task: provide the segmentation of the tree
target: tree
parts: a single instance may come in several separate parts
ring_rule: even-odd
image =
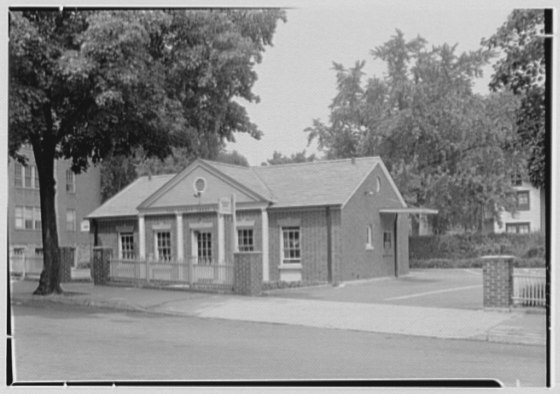
[[[527,168],[530,181],[535,187],[548,188],[545,173],[546,164],[545,129],[545,86],[546,72],[544,38],[544,10],[532,9],[520,9],[512,11],[507,20],[491,38],[482,40],[482,45],[494,50],[499,49],[502,55],[494,65],[494,71],[490,83],[490,88],[496,91],[508,90],[521,97],[520,107],[517,116],[517,124],[520,137],[521,148],[528,152]]]
[[[407,202],[415,206],[427,206],[439,209],[435,230],[441,232],[458,225],[468,231],[480,229],[487,216],[498,218],[498,206],[511,207],[512,202],[509,194],[509,178],[517,151],[512,147],[515,136],[514,113],[517,101],[511,95],[505,94],[482,97],[472,93],[473,79],[481,74],[482,66],[488,62],[492,53],[486,49],[456,55],[456,47],[445,44],[427,49],[425,40],[421,36],[407,42],[399,30],[387,43],[371,51],[374,59],[387,62],[387,74],[384,79],[373,77],[364,82],[363,62],[358,62],[350,70],[336,64],[338,91],[330,107],[331,112],[328,125],[316,120],[308,130],[310,142],[316,138],[319,146],[330,158],[378,155],[382,157]]]
[[[306,150],[302,150],[304,151],[295,153],[288,157],[277,151],[274,151],[271,159],[267,159],[267,162],[264,162],[260,165],[264,166],[269,165],[277,165],[282,164],[297,163],[312,162],[317,160],[316,156],[313,154],[309,156],[306,156]]]
[[[225,142],[233,140],[234,132],[246,132],[258,139],[261,132],[251,123],[245,110],[235,99],[241,98],[253,103],[259,99],[250,91],[257,77],[252,67],[260,61],[265,47],[271,44],[277,21],[285,18],[282,10],[238,10],[192,11],[187,10],[83,11],[72,9],[55,10],[46,9],[35,11],[15,11],[10,13],[9,68],[9,154],[15,159],[26,162],[17,152],[22,144],[31,144],[39,172],[44,266],[35,294],[60,293],[59,271],[60,261],[55,213],[55,183],[53,172],[55,158],[72,159],[72,170],[77,174],[109,156],[125,157],[141,146],[144,156],[166,158],[171,152],[171,147],[183,148],[195,155],[218,151]]]

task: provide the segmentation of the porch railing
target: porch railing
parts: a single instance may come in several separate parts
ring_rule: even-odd
[[[518,268],[514,270],[513,277],[513,299],[514,305],[529,306],[546,306],[546,277],[544,269],[520,269]]]
[[[111,259],[109,277],[113,281],[121,281],[141,283],[149,283],[173,285],[186,285],[200,288],[204,287],[226,289],[231,289],[233,285],[233,264],[227,261],[219,262],[209,259],[200,259],[196,257],[192,257],[182,261],[168,260],[164,261],[144,260],[139,260]]]

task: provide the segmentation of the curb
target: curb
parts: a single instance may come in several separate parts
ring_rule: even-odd
[[[126,302],[94,299],[77,296],[61,295],[39,296],[30,296],[20,297],[12,295],[11,300],[11,305],[29,305],[56,304],[73,305],[92,308],[103,308],[129,312],[141,312],[160,315],[183,317],[205,318],[192,314],[184,313],[180,311],[160,310],[156,308],[144,307]],[[459,338],[452,338],[455,340],[473,340],[486,342],[510,344],[521,345],[542,346],[546,345],[546,339],[535,333],[524,334],[520,331],[503,328],[492,328],[483,334],[471,337]],[[277,324],[269,322],[263,321],[259,323],[270,324]],[[429,337],[435,339],[448,339],[450,338]],[[411,336],[426,336],[409,334]],[[402,335],[397,333],[392,333],[395,335]],[[289,325],[289,323],[282,323]]]

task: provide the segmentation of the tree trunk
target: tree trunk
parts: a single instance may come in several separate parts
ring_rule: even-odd
[[[39,177],[41,214],[42,234],[43,254],[44,266],[40,276],[39,285],[33,294],[38,295],[48,295],[54,293],[59,294],[63,292],[60,283],[60,255],[57,228],[55,189],[56,182],[54,171],[54,146],[50,149],[44,147],[37,144],[33,144],[33,149]]]

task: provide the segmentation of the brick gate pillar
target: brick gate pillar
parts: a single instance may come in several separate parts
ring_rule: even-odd
[[[234,293],[244,295],[249,295],[253,296],[261,294],[263,277],[262,256],[262,252],[243,252],[239,253],[234,253]]]
[[[513,262],[514,256],[502,255],[496,255],[492,256],[483,256],[483,304],[485,308],[510,308],[512,305],[513,289]]]
[[[110,266],[110,261],[112,254],[112,249],[104,247],[94,247],[93,250],[92,276],[94,285],[102,285],[106,284],[109,280]]]
[[[60,247],[60,272],[59,270],[60,278],[60,283],[66,283],[72,281],[71,273],[71,269],[74,261],[75,253],[75,249],[72,247]]]

